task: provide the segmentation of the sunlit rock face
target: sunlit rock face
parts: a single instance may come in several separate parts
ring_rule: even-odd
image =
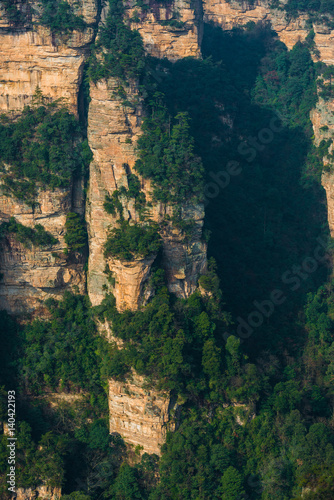
[[[112,216],[105,211],[103,207],[106,197],[121,187],[128,187],[128,173],[135,173],[136,151],[136,144],[141,132],[141,125],[144,112],[135,82],[130,83],[126,90],[128,101],[137,103],[135,107],[124,107],[115,95],[118,85],[117,79],[111,79],[91,85],[88,121],[88,139],[94,158],[90,167],[90,178],[87,207],[87,219],[89,234],[89,260],[87,286],[92,305],[101,304],[107,289],[113,293],[119,310],[129,309],[134,310],[144,304],[149,295],[146,284],[156,255],[127,262],[110,258],[106,259],[103,254],[108,231],[117,225],[117,216]],[[202,31],[202,16],[201,5],[198,1],[192,4],[182,1],[177,1],[166,6],[152,5],[144,13],[138,12],[133,1],[125,5],[125,19],[133,19],[137,15],[137,22],[132,22],[131,27],[138,30],[142,37],[146,51],[156,57],[166,57],[173,61],[188,56],[199,57]],[[163,265],[166,270],[169,290],[182,297],[187,297],[196,289],[198,276],[206,267],[206,245],[201,240],[204,212],[203,205],[193,206],[185,202],[183,209],[184,218],[191,218],[195,220],[195,227],[192,238],[186,244],[180,232],[169,224],[161,234],[163,241]],[[157,203],[150,210],[150,218],[160,224],[166,215],[172,215],[172,207]],[[133,222],[139,222],[139,215],[135,209],[133,201],[122,200],[124,207],[123,219]],[[160,24],[172,18],[175,11],[178,11],[178,19],[183,28]],[[151,197],[151,187],[149,181],[141,179],[142,190],[148,201]],[[108,3],[101,12],[101,26],[108,14]],[[109,270],[115,281],[111,288],[106,270]]]
[[[83,257],[78,255],[69,258],[64,252],[66,248],[64,237],[65,231],[66,214],[70,211],[75,210],[79,212],[83,209],[83,194],[80,186],[75,189],[70,189],[39,190],[34,208],[0,193],[0,223],[9,221],[10,217],[14,217],[19,224],[32,228],[39,223],[59,242],[51,246],[43,247],[32,245],[27,241],[25,245],[17,241],[14,234],[7,235],[0,240],[0,270],[2,277],[0,284],[0,308],[15,314],[25,313],[44,314],[45,310],[43,303],[49,297],[60,298],[65,290],[70,290],[85,293],[85,274],[83,270]]]
[[[77,14],[81,14],[88,25],[83,32],[74,31],[71,35],[56,36],[47,28],[38,25],[39,4],[37,0],[30,3],[33,9],[34,14],[28,17],[27,23],[23,26],[15,27],[8,25],[4,10],[0,10],[0,44],[1,48],[0,57],[0,112],[6,112],[21,109],[30,102],[37,86],[39,87],[45,96],[51,100],[62,98],[73,113],[77,113],[77,107],[79,88],[81,81],[83,68],[90,42],[93,40],[94,32],[93,26],[97,19],[97,7],[94,0],[81,0],[77,8]],[[24,9],[25,5],[20,6]]]
[[[170,399],[168,394],[162,393],[150,388],[145,387],[145,379],[134,372],[126,382],[118,382],[114,380],[109,380],[109,410],[110,432],[120,434],[126,442],[134,446],[141,446],[145,452],[160,455],[161,451],[161,446],[165,441],[167,429],[170,424],[170,415],[169,411]]]

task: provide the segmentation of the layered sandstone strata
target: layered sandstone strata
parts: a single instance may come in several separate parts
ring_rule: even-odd
[[[211,22],[221,27],[225,30],[230,30],[234,27],[246,25],[249,22],[265,22],[270,24],[277,33],[280,40],[290,49],[299,41],[304,41],[311,29],[307,21],[309,16],[305,15],[301,15],[295,19],[288,19],[283,9],[274,9],[270,8],[270,1],[266,0],[261,0],[251,3],[245,1],[233,0],[229,1],[223,0],[203,0],[204,22]],[[322,24],[314,24],[313,27],[315,34],[314,40],[315,46],[319,51],[319,56],[321,60],[327,64],[333,64],[334,60],[334,31]]]
[[[227,31],[238,26],[244,26],[250,22],[257,22],[268,23],[276,31],[280,40],[290,49],[299,41],[304,41],[312,28],[314,32],[314,44],[313,57],[315,61],[321,61],[328,65],[334,65],[334,31],[319,21],[311,25],[308,21],[308,15],[301,15],[295,19],[289,19],[283,9],[271,9],[269,0],[259,0],[253,3],[237,0],[203,0],[204,21],[220,26]],[[318,146],[322,139],[332,139],[334,130],[334,100],[326,101],[319,99],[316,108],[312,110],[311,115],[315,136],[315,142]],[[322,177],[322,184],[326,191],[328,208],[328,219],[331,233],[334,237],[334,174],[329,172],[330,160],[325,156],[324,161],[325,171]],[[332,154],[332,144],[329,149],[329,153]]]
[[[48,247],[31,246],[27,240],[27,247],[16,240],[15,234],[10,234],[2,238],[0,242],[0,270],[2,277],[0,284],[0,308],[16,314],[30,312],[37,314],[44,310],[42,305],[44,300],[51,297],[59,297],[66,290],[76,290],[84,294],[85,286],[85,280],[82,257],[75,256],[70,259],[63,253],[66,247],[64,239],[66,215],[69,211],[75,210],[79,212],[83,210],[83,195],[80,187],[76,189],[57,189],[53,191],[39,191],[34,209],[23,203],[4,195],[0,195],[0,224],[7,221],[12,217],[25,226],[33,228],[36,224],[40,224],[59,241],[55,245]]]
[[[47,28],[38,25],[39,1],[30,2],[35,14],[29,18],[26,25],[17,27],[9,26],[7,22],[4,10],[0,10],[0,44],[1,48],[0,57],[0,111],[5,112],[21,109],[30,102],[37,86],[41,89],[44,95],[51,100],[62,98],[73,113],[77,113],[77,99],[88,45],[93,40],[94,32],[92,25],[96,22],[97,14],[97,7],[94,0],[81,0],[77,8],[77,13],[83,16],[88,25],[83,32],[74,31],[71,35],[56,36]]]
[[[46,98],[50,100],[62,98],[72,112],[76,114],[78,109],[77,103],[83,68],[87,53],[88,44],[93,40],[94,30],[92,26],[96,22],[98,9],[95,0],[82,0],[78,2],[72,2],[78,15],[82,15],[88,26],[84,31],[57,37],[46,28],[39,25],[40,1],[17,2],[17,7],[27,13],[25,25],[13,26],[8,24],[4,10],[0,10],[0,112],[20,110],[31,101],[38,86]],[[76,290],[83,293],[85,289],[85,280],[82,258],[65,256],[64,228],[67,212],[72,211],[83,214],[84,208],[82,187],[80,180],[66,190],[39,190],[34,209],[8,196],[0,194],[0,223],[8,221],[11,216],[24,225],[30,227],[40,224],[60,242],[49,248],[32,246],[27,247],[16,241],[14,234],[2,239],[0,251],[0,265],[3,278],[0,284],[0,307],[14,313],[32,312],[39,313],[44,300],[50,297],[60,296],[64,290]]]
[[[170,419],[170,399],[168,394],[160,393],[150,388],[145,387],[146,383],[144,378],[133,372],[131,377],[125,382],[109,381],[109,406],[110,432],[119,434],[124,438],[126,442],[135,446],[143,447],[145,452],[160,455],[160,447],[164,443],[167,430],[171,424]]]
[[[330,157],[333,153],[334,121],[334,100],[332,99],[325,101],[320,97],[315,109],[312,110],[311,115],[311,119],[313,126],[315,141],[315,143],[318,147],[322,140],[329,141],[331,142],[328,151],[329,154],[323,159],[324,165],[324,171],[322,175],[322,184],[326,192],[328,220],[331,236],[334,237],[334,175],[333,171],[334,167],[334,161]]]
[[[167,58],[173,61],[185,57],[200,57],[200,46],[202,35],[202,25],[203,21],[202,12],[202,4],[200,0],[195,0],[190,2],[186,0],[175,0],[171,2],[151,4],[147,1],[147,9],[141,11],[136,5],[137,1],[131,0],[126,11],[126,19],[133,20],[131,24],[132,28],[137,29],[142,37],[146,52],[154,57],[161,58]]]
[[[114,95],[119,84],[114,78],[106,82],[100,82],[91,86],[88,131],[89,143],[94,156],[90,169],[90,177],[87,210],[87,217],[89,237],[89,251],[88,291],[92,304],[97,306],[103,300],[106,290],[110,290],[115,295],[117,307],[121,310],[128,309],[136,310],[143,302],[144,296],[143,292],[156,254],[144,259],[136,259],[127,262],[104,257],[104,245],[107,239],[109,229],[117,226],[118,213],[114,216],[107,213],[103,207],[106,197],[122,187],[128,188],[128,174],[136,172],[134,167],[136,159],[135,145],[141,132],[140,126],[143,116],[140,100],[135,107],[124,107],[121,100]],[[191,238],[187,241],[180,231],[170,223],[166,223],[161,231],[163,243],[163,266],[166,270],[167,279],[169,290],[184,298],[195,291],[199,274],[206,268],[206,244],[201,240],[204,212],[203,205],[195,206],[185,203],[181,210],[181,217],[185,220],[191,220],[195,223]],[[148,210],[147,218],[160,224],[173,216],[173,208],[159,203],[154,205]],[[140,223],[140,218],[135,208],[133,200],[123,199],[123,217],[131,223]],[[151,189],[148,181],[141,180],[142,190],[149,202]],[[127,89],[129,99],[135,101],[138,97],[136,86]],[[108,279],[109,272],[115,281],[112,287]]]
[[[90,178],[87,211],[90,253],[89,257],[88,292],[93,305],[101,304],[106,290],[112,291],[116,298],[117,307],[122,310],[127,308],[135,310],[146,301],[144,290],[155,255],[129,262],[122,262],[116,259],[104,259],[103,252],[109,228],[116,227],[118,215],[113,217],[105,211],[103,207],[106,197],[122,187],[128,188],[128,174],[135,173],[134,167],[136,159],[135,145],[140,134],[143,115],[141,100],[135,84],[131,84],[126,90],[128,100],[133,103],[133,107],[128,107],[116,96],[119,84],[116,79],[91,84],[88,123],[88,139],[94,158],[90,168]],[[162,56],[174,60],[191,55],[197,57],[200,52],[199,40],[201,35],[200,22],[200,6],[198,2],[194,6],[179,0],[166,6],[150,4],[147,10],[139,11],[131,3],[126,6],[125,17],[131,19],[138,15],[141,19],[140,23],[133,22],[132,27],[141,33],[147,52],[157,57]],[[163,239],[163,264],[166,269],[170,290],[183,297],[187,296],[195,290],[199,273],[205,268],[206,258],[206,246],[201,240],[204,212],[202,207],[187,206],[186,202],[183,208],[184,217],[195,219],[195,229],[191,241],[186,243],[181,233],[169,224],[161,234]],[[161,223],[164,218],[173,214],[172,208],[155,203],[148,216],[151,220]],[[123,217],[131,223],[139,223],[139,216],[135,209],[133,200],[122,200],[124,208]],[[172,18],[177,11],[179,21],[184,22],[183,29],[160,25],[160,21]],[[142,188],[148,202],[150,199],[150,182],[142,180]],[[108,4],[106,4],[101,14],[102,24],[107,15]],[[107,273],[112,274],[115,284],[111,288]]]
[[[30,488],[28,489],[18,488],[16,495],[16,500],[59,500],[61,497],[61,488],[53,488],[45,486],[39,486],[34,490]]]

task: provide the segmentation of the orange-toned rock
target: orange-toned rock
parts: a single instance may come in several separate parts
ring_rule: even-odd
[[[132,0],[128,5],[126,12],[126,17],[130,19],[137,15],[139,21],[130,23],[133,28],[138,30],[143,39],[145,50],[151,55],[158,58],[167,58],[173,61],[186,57],[200,57],[200,46],[202,35],[202,26],[203,22],[201,1],[197,0],[194,2],[190,3],[185,0],[177,0],[166,6],[162,3],[151,4],[147,3],[149,7],[147,11],[139,12],[136,6],[136,1]],[[171,19],[174,16],[183,26],[163,25],[162,23]]]
[[[35,312],[43,312],[42,302],[49,297],[60,297],[64,290],[76,290],[83,293],[85,289],[85,278],[83,268],[83,261],[80,257],[74,262],[69,263],[63,252],[66,247],[64,239],[64,228],[66,220],[66,213],[73,209],[72,189],[57,189],[53,191],[39,191],[34,210],[24,203],[0,194],[0,223],[8,221],[10,217],[14,217],[19,223],[32,228],[37,224],[41,225],[59,241],[55,245],[48,247],[42,247],[30,245],[27,247],[17,241],[14,234],[10,234],[2,239],[0,243],[0,270],[2,277],[0,284],[0,309],[5,309],[12,313]],[[82,191],[78,190],[81,195],[74,203],[83,207],[83,198]]]
[[[18,488],[17,491],[16,500],[33,500],[37,499],[42,500],[59,500],[61,497],[61,488],[50,488],[44,485],[39,486],[34,490],[30,488],[26,489],[22,488]]]
[[[38,25],[38,15],[33,18],[33,28],[30,21],[25,27],[16,28],[8,26],[4,10],[0,10],[0,44],[1,48],[0,57],[0,112],[6,112],[14,110],[20,110],[30,102],[37,86],[41,89],[44,95],[51,100],[63,98],[73,113],[77,113],[77,100],[88,43],[92,41],[94,33],[93,28],[89,26],[82,32],[75,31],[70,35],[59,37],[54,36],[49,29]],[[82,14],[87,23],[94,23],[97,15],[97,9],[94,0],[83,0],[78,8],[78,14]],[[38,14],[38,1],[35,1],[33,6]]]
[[[334,99],[332,99],[325,101],[320,97],[316,107],[311,112],[311,119],[313,126],[315,140],[315,144],[318,146],[322,140],[331,140],[331,143],[329,147],[329,154],[333,153],[334,114]],[[331,234],[333,238],[334,236],[334,167],[333,160],[326,157],[323,160],[326,171],[322,174],[322,184],[326,192],[327,202],[328,221]]]
[[[94,157],[90,167],[90,178],[87,207],[87,218],[89,237],[89,249],[88,292],[93,305],[99,305],[104,298],[106,289],[110,289],[116,298],[117,307],[121,310],[128,308],[133,310],[146,301],[142,294],[155,254],[143,260],[139,258],[129,262],[104,258],[104,245],[107,239],[109,229],[116,226],[118,216],[109,215],[103,207],[106,197],[122,186],[128,187],[127,174],[136,172],[134,168],[136,159],[135,144],[141,132],[140,126],[143,112],[140,102],[133,108],[124,107],[121,102],[114,94],[117,88],[117,80],[111,79],[107,82],[100,82],[95,86],[91,86],[91,98],[88,123],[88,138]],[[168,286],[171,291],[181,297],[187,297],[196,290],[198,275],[206,268],[206,244],[201,240],[204,212],[202,204],[195,206],[185,202],[181,214],[182,218],[192,220],[196,223],[190,241],[185,241],[183,235],[169,222],[161,232],[163,243],[163,266],[166,270]],[[156,202],[149,211],[148,215],[150,219],[160,224],[168,214],[170,218],[173,214],[173,208]],[[123,199],[123,217],[131,222],[139,222],[139,215],[135,209],[133,201]],[[141,180],[142,188],[147,200],[151,199],[151,192],[150,182]],[[137,93],[135,85],[127,88],[128,99],[135,100]],[[115,286],[108,284],[106,269],[107,264],[115,280]]]
[[[133,371],[131,376],[124,382],[120,382],[113,380],[109,380],[109,412],[110,432],[119,434],[130,444],[143,447],[144,452],[160,455],[161,453],[160,447],[165,442],[166,432],[169,427],[173,425],[169,411],[170,401],[169,394],[162,393],[147,387],[147,383],[144,378]]]
[[[299,41],[304,41],[310,30],[311,29],[307,23],[308,15],[301,15],[295,19],[288,19],[284,10],[274,9],[270,8],[270,1],[266,0],[259,0],[253,4],[246,1],[230,0],[232,1],[220,0],[203,0],[204,21],[208,22],[212,22],[226,30],[230,30],[234,27],[246,25],[249,22],[268,22],[277,33],[280,40],[290,49]],[[319,51],[321,60],[327,64],[334,64],[334,31],[323,25],[314,23],[313,27],[315,34],[314,42],[316,47]]]

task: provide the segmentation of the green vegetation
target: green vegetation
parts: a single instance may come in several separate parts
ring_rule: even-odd
[[[311,14],[315,13],[318,17],[319,14],[326,15],[324,14],[334,15],[334,3],[330,0],[288,0],[287,4],[284,7],[288,14],[296,18],[300,13],[305,12]]]
[[[59,241],[51,235],[41,224],[37,224],[32,228],[23,225],[17,222],[14,217],[11,217],[9,222],[3,222],[0,226],[0,240],[4,237],[9,234],[15,234],[15,239],[26,246],[32,244],[36,246],[51,246],[57,243]]]
[[[69,212],[66,217],[65,230],[66,228],[65,239],[65,244],[66,242],[68,252],[83,252],[87,245],[87,232],[85,222],[83,218],[78,214],[73,212]]]
[[[321,76],[317,81],[317,82],[319,89],[319,93],[318,91],[319,96],[323,98],[324,100],[328,100],[332,98],[334,95],[333,79],[334,77],[334,65],[329,65],[331,66],[325,66],[322,72]]]
[[[168,26],[173,28],[182,29],[185,27],[185,23],[181,21],[174,17],[173,18],[166,20],[159,21],[159,25],[160,24],[163,26]]]
[[[19,475],[23,484],[33,486],[44,479],[51,485],[63,483],[63,497],[80,500],[121,499],[167,500],[248,499],[254,500],[333,499],[334,449],[333,416],[334,282],[327,280],[331,249],[323,259],[315,257],[318,246],[328,235],[323,189],[319,189],[323,155],[328,154],[329,141],[326,134],[318,149],[313,146],[309,112],[316,102],[316,80],[322,69],[311,60],[309,40],[288,52],[269,29],[250,24],[245,30],[238,29],[228,32],[206,25],[203,43],[204,60],[151,61],[151,70],[156,72],[157,82],[146,88],[149,113],[139,147],[138,173],[152,179],[155,199],[174,203],[174,224],[181,223],[180,206],[185,198],[199,199],[201,178],[205,176],[206,227],[211,233],[209,252],[217,261],[210,259],[207,271],[199,279],[200,288],[185,301],[169,294],[159,264],[148,280],[149,304],[137,311],[117,312],[114,297],[108,294],[101,305],[92,309],[87,298],[65,294],[62,302],[49,301],[50,318],[46,321],[36,320],[19,329],[7,314],[0,314],[0,339],[8,354],[0,367],[1,385],[13,384],[21,393],[39,395],[46,391],[67,391],[82,398],[70,406],[63,402],[53,414],[39,400],[22,400],[19,414],[25,416],[18,455]],[[105,387],[108,378],[124,379],[132,368],[147,378],[147,386],[170,391],[172,414],[178,422],[175,432],[168,432],[161,459],[144,455],[139,463],[138,449],[128,453],[121,440],[108,434]],[[123,202],[131,199],[145,206],[138,177],[128,175],[128,188],[121,188],[106,199],[105,209],[118,218],[119,226],[112,230],[105,249],[106,254],[127,260],[159,251],[160,241],[155,225],[132,225],[123,219]],[[110,323],[114,336],[122,341],[123,349],[98,337],[93,317]],[[260,322],[246,336],[238,328],[240,318],[250,323],[262,309]],[[268,303],[274,290],[280,290],[285,299],[270,312]],[[0,443],[0,471],[6,471],[5,438]],[[73,234],[81,234],[80,217],[72,215]],[[4,414],[4,389],[0,391],[0,411]],[[313,261],[317,264],[311,272],[306,264]],[[107,265],[105,272],[112,283],[113,277]],[[218,187],[210,197],[213,182]]]
[[[106,195],[106,200],[104,204],[104,208],[106,211],[108,213],[115,216],[118,214],[120,220],[123,220],[123,207],[121,199],[124,196],[126,200],[135,199],[135,208],[143,218],[145,210],[146,203],[146,199],[145,194],[141,191],[141,187],[139,179],[135,174],[130,174],[127,176],[128,184],[128,189],[123,186],[118,189],[113,191],[111,196]],[[122,166],[127,167],[127,165],[125,164]]]
[[[24,23],[25,19],[24,15],[21,11],[13,1],[14,0],[1,0],[0,2],[0,6],[5,12],[6,19],[7,19],[9,24],[13,26],[19,26]],[[24,0],[22,3],[26,3]]]
[[[30,397],[16,400],[17,430],[16,467],[17,487],[34,488],[45,483],[48,487],[62,486],[64,494],[74,492],[81,483],[90,489],[90,498],[97,498],[114,483],[125,451],[124,444],[120,438],[109,436],[107,420],[107,398],[105,390],[106,380],[102,374],[102,355],[111,357],[110,345],[97,334],[88,298],[65,293],[62,302],[48,301],[50,316],[48,321],[36,320],[22,328],[18,327],[6,313],[0,312],[0,336],[2,345],[6,348],[6,355],[0,368],[1,381],[7,388]],[[6,495],[8,485],[3,471],[7,471],[8,447],[7,437],[2,435],[0,441],[0,495]],[[49,391],[70,393],[60,399],[53,410],[48,403]],[[7,392],[0,389],[1,403],[7,398]],[[138,465],[138,470],[143,471],[144,466]]]
[[[109,11],[104,25],[100,31],[90,60],[90,64],[88,72],[89,78],[94,82],[112,77],[117,78],[125,82],[129,79],[137,79],[142,75],[145,67],[145,56],[142,39],[139,33],[135,30],[131,30],[123,21],[124,6],[120,0],[109,0]]]
[[[225,400],[224,391],[228,389],[229,381],[222,378],[222,351],[216,344],[216,340],[229,322],[229,315],[220,310],[219,295],[213,293],[211,297],[202,298],[197,292],[187,300],[179,300],[175,302],[168,292],[164,284],[163,274],[159,269],[153,278],[151,285],[156,290],[156,295],[144,309],[136,312],[127,311],[121,314],[115,308],[115,299],[111,296],[107,296],[102,305],[95,308],[101,320],[106,319],[113,324],[114,331],[123,342],[123,348],[108,360],[105,368],[107,375],[120,378],[133,366],[140,374],[144,374],[161,388],[175,391],[184,398],[194,400],[199,397],[204,397],[217,402],[221,396]],[[255,374],[254,381],[255,386],[257,382]],[[240,377],[244,376],[240,370]]]
[[[317,73],[315,66],[312,60],[310,52],[307,46],[299,42],[294,47],[291,51],[288,51],[283,44],[278,43],[273,46],[271,51],[269,57],[263,59],[255,85],[253,90],[254,102],[258,104],[272,107],[294,127],[300,126],[305,128],[310,125],[309,113],[316,103],[317,99],[316,79]]]
[[[82,16],[78,16],[73,12],[73,8],[66,0],[41,0],[40,6],[42,7],[41,15],[38,23],[49,28],[55,34],[60,35],[67,34],[75,30],[83,30],[87,26]],[[26,23],[28,19],[31,22],[31,11],[34,7],[30,5],[30,0],[24,0],[20,3],[24,5],[25,10],[18,8],[14,0],[0,0],[0,6],[4,8],[6,17],[10,25],[18,27]]]
[[[8,195],[12,195],[30,205],[34,205],[39,185],[44,188],[68,188],[73,176],[85,175],[91,158],[91,154],[87,141],[83,141],[82,131],[78,122],[72,114],[58,102],[47,104],[42,103],[43,98],[38,90],[33,105],[25,107],[21,116],[16,119],[11,119],[5,115],[1,115],[0,132],[0,168],[2,172],[3,185],[1,189]]]
[[[82,30],[86,27],[86,23],[81,16],[78,16],[73,13],[73,8],[69,3],[64,0],[41,0],[43,8],[42,14],[40,20],[41,24],[48,27],[54,34],[65,34],[73,31],[74,30]]]
[[[186,200],[197,200],[201,198],[203,187],[202,183],[203,167],[200,159],[194,152],[194,142],[189,132],[189,118],[187,113],[178,113],[175,118],[175,123],[171,124],[170,118],[165,107],[157,101],[153,104],[151,117],[145,119],[142,128],[144,133],[139,139],[137,145],[139,158],[136,162],[135,168],[143,177],[152,179],[154,200],[178,204]]]
[[[35,320],[24,329],[24,355],[21,361],[21,378],[27,388],[34,393],[40,393],[48,387],[55,391],[61,384],[62,389],[80,388],[85,390],[94,389],[100,384],[99,366],[97,352],[102,339],[97,337],[95,326],[89,310],[89,298],[72,295],[66,291],[62,303],[51,299],[47,302],[52,318],[51,322]]]
[[[150,77],[145,76],[144,70],[148,68],[148,63],[144,51],[142,39],[137,31],[131,29],[125,24],[123,19],[124,9],[123,4],[117,0],[110,0],[108,16],[95,44],[94,52],[91,58],[88,74],[93,82],[111,77],[117,78],[120,82],[117,94],[122,100],[123,106],[132,106],[121,83],[128,83],[132,78],[140,82],[142,95],[146,97],[146,103],[151,112],[151,116],[145,119],[142,127],[143,133],[137,144],[139,157],[135,167],[140,175],[153,180],[153,194],[155,201],[170,202],[176,205],[185,199],[197,201],[201,198],[203,169],[200,158],[194,153],[194,143],[189,131],[189,118],[187,113],[178,113],[173,121],[163,102],[164,98],[163,94],[154,92],[156,86]],[[117,211],[121,213],[121,203],[119,199],[120,194],[126,193],[116,193],[106,199],[105,209],[114,215]]]
[[[119,226],[111,230],[106,241],[104,253],[105,257],[112,257],[124,260],[132,260],[135,258],[144,258],[152,254],[157,253],[161,245],[161,241],[155,224],[145,225],[131,224],[127,221],[121,221]]]

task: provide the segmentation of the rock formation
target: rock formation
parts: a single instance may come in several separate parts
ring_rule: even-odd
[[[309,24],[307,15],[301,15],[295,19],[288,19],[284,10],[271,8],[269,0],[260,0],[253,3],[237,0],[203,0],[203,14],[205,22],[211,22],[221,27],[226,30],[230,30],[234,27],[243,26],[250,22],[262,22],[270,24],[273,30],[277,32],[279,38],[290,50],[299,41],[304,41],[311,29]],[[313,23],[313,27],[315,34],[314,40],[315,46],[319,51],[320,60],[327,64],[333,64],[334,58],[334,31],[322,24]]]
[[[329,155],[333,153],[334,114],[334,100],[332,99],[325,101],[320,97],[316,107],[316,108],[311,111],[311,119],[313,126],[315,140],[314,141],[318,147],[322,140],[331,141],[328,150]],[[324,171],[322,175],[322,184],[326,192],[328,220],[331,236],[334,237],[334,185],[333,160],[325,156],[323,160],[324,164]]]
[[[136,2],[132,0],[126,12],[127,19],[136,19],[131,23],[132,28],[137,29],[142,37],[145,49],[152,57],[162,58],[166,57],[172,61],[185,57],[200,57],[200,46],[202,35],[202,25],[203,21],[202,12],[202,4],[200,0],[189,2],[185,0],[176,0],[166,4],[159,4],[155,5],[147,11],[139,12],[136,6]]]
[[[164,443],[167,429],[167,425],[170,425],[170,410],[169,412],[170,399],[168,394],[160,393],[151,389],[145,388],[145,379],[137,374],[133,371],[132,375],[125,383],[109,380],[109,412],[110,428],[111,432],[119,433],[127,443],[142,447],[145,452],[150,453],[154,453],[160,455],[160,446]]]
[[[84,210],[82,186],[80,181],[67,189],[45,190],[39,189],[35,209],[0,193],[0,223],[15,217],[17,221],[29,227],[40,224],[60,241],[51,248],[25,247],[12,237],[1,240],[0,265],[3,278],[0,284],[0,295],[1,307],[14,313],[29,312],[41,313],[43,301],[47,298],[59,295],[66,289],[85,291],[85,279],[82,259],[75,259],[70,262],[63,253],[66,246],[64,242],[64,226],[67,212],[72,210],[82,214]],[[93,39],[94,30],[91,25],[96,22],[97,8],[94,0],[86,0],[78,6],[78,14],[82,14],[88,25],[84,32],[74,32],[63,37],[55,37],[49,29],[38,25],[38,2],[30,2],[34,13],[27,17],[27,23],[23,26],[15,27],[8,24],[4,11],[0,11],[0,42],[1,46],[0,61],[0,112],[18,111],[31,102],[37,86],[49,101],[62,98],[75,115],[78,110],[78,96],[88,45]],[[23,9],[27,5],[18,3],[18,7]]]
[[[135,173],[134,166],[136,159],[135,145],[141,132],[140,126],[143,118],[143,108],[134,82],[126,90],[128,102],[136,102],[135,107],[126,107],[116,95],[118,84],[116,79],[91,84],[88,123],[88,139],[94,158],[90,167],[90,178],[87,211],[90,250],[89,255],[88,292],[93,306],[102,302],[106,289],[111,288],[108,282],[108,268],[116,282],[112,289],[118,309],[137,309],[143,302],[142,292],[155,256],[128,262],[122,262],[111,259],[106,260],[103,255],[103,247],[107,238],[108,228],[116,226],[116,217],[110,215],[102,208],[107,195],[111,195],[114,190],[128,186],[127,176],[131,173]],[[196,224],[191,243],[185,243],[181,234],[170,225],[163,231],[163,264],[167,272],[169,290],[185,298],[196,289],[198,275],[204,270],[206,263],[206,246],[201,240],[201,229],[203,224],[204,212],[202,206],[194,207],[187,204],[183,207],[183,217],[195,220]],[[171,17],[171,7],[151,9],[146,12],[139,26],[133,22],[133,27],[138,28],[143,37],[145,48],[153,55],[163,54],[170,59],[174,60],[191,55],[198,56],[200,51],[199,40],[201,31],[198,19],[200,9],[197,3],[193,11],[186,3],[177,1],[173,5],[173,9],[179,12],[181,22],[187,27],[176,31],[173,27],[159,25],[159,20]],[[172,216],[172,208],[156,203],[150,211],[149,217],[154,221],[160,223],[167,214]],[[135,222],[140,219],[133,202],[124,203],[124,219]],[[150,183],[142,180],[142,188],[147,200],[150,200]],[[126,10],[126,18],[133,18],[135,6]],[[103,23],[107,9],[103,9],[101,18]],[[167,43],[169,50],[164,50]],[[189,45],[190,33],[192,38]]]
[[[104,256],[104,247],[109,229],[116,226],[116,217],[106,212],[103,206],[107,196],[122,187],[128,188],[128,174],[135,173],[136,143],[140,134],[144,111],[135,81],[126,87],[127,99],[136,104],[128,107],[116,95],[118,83],[114,78],[90,85],[90,101],[88,119],[88,139],[93,155],[90,171],[86,211],[89,239],[89,260],[87,282],[89,296],[93,305],[100,304],[108,290],[115,295],[118,309],[138,309],[149,299],[151,292],[148,285],[151,267],[157,255],[125,261]],[[98,30],[98,22],[103,23],[107,13],[107,6],[100,12],[94,0],[70,1],[77,13],[83,16],[88,26],[84,31],[57,37],[46,28],[38,25],[39,2],[34,0],[34,10],[24,26],[12,27],[0,11],[0,42],[2,50],[0,54],[0,108],[2,112],[19,111],[30,102],[37,86],[49,100],[63,98],[73,113],[78,113],[78,97],[85,62],[89,53],[89,46]],[[44,300],[49,297],[59,296],[65,289],[77,289],[83,294],[85,289],[85,277],[81,260],[69,261],[64,254],[64,226],[67,211],[82,212],[84,200],[81,188],[75,185],[67,189],[51,191],[39,191],[36,207],[32,209],[4,195],[0,195],[0,223],[14,216],[18,222],[30,227],[40,224],[60,241],[51,248],[26,248],[11,236],[1,241],[0,262],[4,277],[0,285],[1,306],[14,313],[29,312],[38,313]],[[133,0],[129,0],[125,7],[125,15],[132,27],[140,32],[147,53],[159,58],[166,57],[172,61],[188,56],[199,57],[203,19],[227,29],[253,22],[269,22],[282,41],[291,49],[298,40],[304,40],[309,32],[306,16],[287,21],[284,11],[270,8],[268,0],[258,1],[254,4],[232,0],[195,0],[191,3],[181,0],[163,4],[147,3],[146,10],[138,10]],[[159,453],[159,446],[163,442],[168,420],[169,395],[145,390],[145,381],[134,372],[131,379],[123,383],[110,381],[110,428],[112,432],[120,432],[131,444],[143,446],[145,451]],[[166,273],[169,290],[181,297],[187,297],[196,289],[198,276],[206,267],[206,246],[201,237],[204,214],[203,206],[185,202],[181,209],[181,219],[193,219],[195,224],[190,238],[186,240],[180,231],[169,221],[174,212],[171,206],[155,203],[147,212],[151,220],[161,225],[162,249],[161,261]],[[320,24],[314,24],[315,47],[319,52],[320,59],[327,64],[334,64],[334,31]],[[317,143],[334,128],[332,103],[319,102],[312,115]],[[323,174],[323,184],[327,192],[331,230],[334,234],[334,184],[332,174]],[[124,220],[139,222],[139,215],[132,200],[122,199]],[[147,201],[151,200],[151,186],[147,180],[139,179]],[[112,325],[103,325],[101,333],[112,330]],[[329,132],[322,130],[327,125]]]
[[[42,500],[59,500],[61,497],[61,488],[50,488],[46,486],[39,486],[34,490],[30,488],[28,489],[18,488],[17,491],[16,500],[33,500],[37,499]]]
[[[96,21],[97,15],[97,8],[94,0],[82,0],[78,8],[78,14],[82,14],[88,25],[83,32],[74,31],[71,35],[56,36],[47,28],[38,25],[39,2],[34,0],[31,4],[34,13],[24,26],[17,27],[9,26],[4,11],[0,11],[0,72],[1,76],[0,85],[0,111],[5,112],[21,109],[30,102],[36,88],[39,87],[45,96],[51,100],[63,98],[72,112],[77,114],[77,100],[82,73],[88,47],[94,36],[94,30],[92,26]]]
[[[39,191],[34,209],[22,202],[17,201],[0,193],[0,223],[9,221],[10,217],[15,217],[16,221],[28,227],[34,228],[36,224],[40,224],[59,241],[50,247],[26,246],[16,240],[14,235],[9,234],[0,240],[0,269],[3,276],[0,282],[0,297],[1,307],[15,314],[28,312],[38,314],[44,311],[43,302],[47,298],[60,296],[67,289],[76,290],[83,294],[85,290],[85,281],[82,258],[78,257],[70,261],[64,253],[66,246],[64,239],[66,213],[74,209],[78,211],[83,208],[83,195],[80,189],[57,189],[53,191]]]

